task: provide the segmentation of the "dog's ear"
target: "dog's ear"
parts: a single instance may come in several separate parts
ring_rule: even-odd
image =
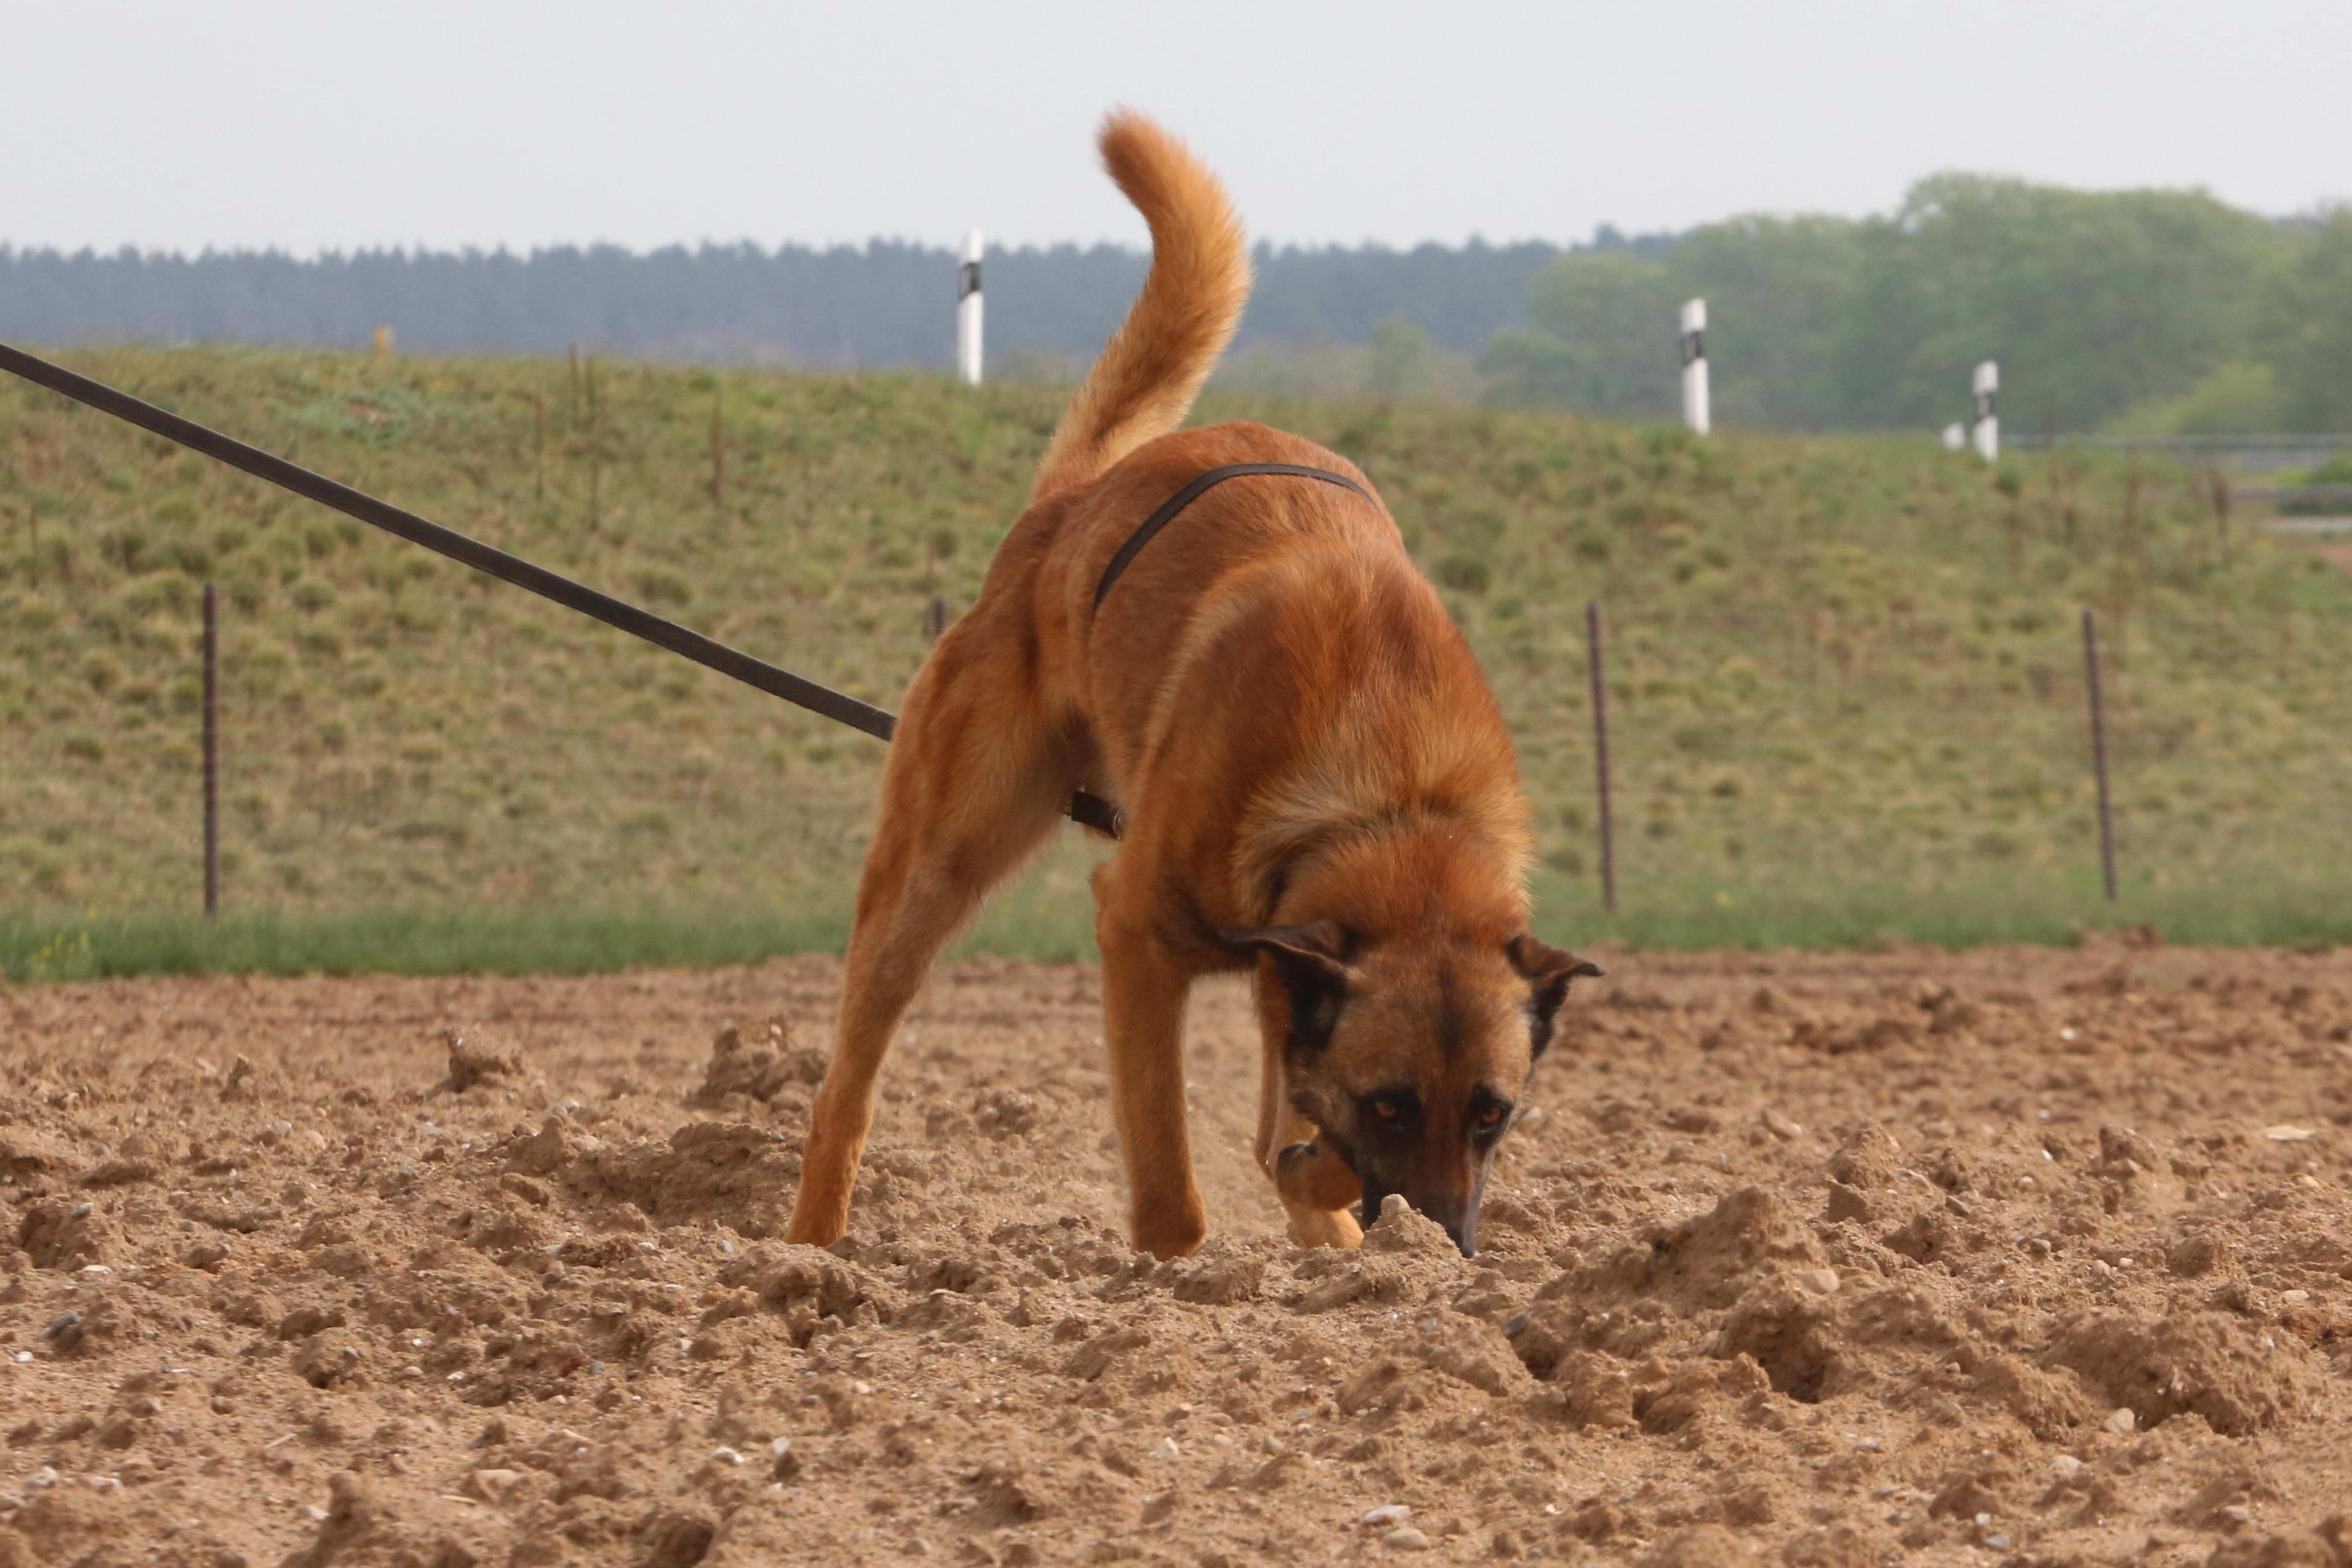
[[[1351,935],[1338,921],[1325,920],[1302,924],[1228,930],[1219,932],[1221,940],[1233,946],[1269,954],[1292,1003],[1292,1044],[1315,1052],[1328,1043],[1346,998],[1349,973],[1346,963],[1353,945]]]
[[[1506,952],[1515,970],[1532,985],[1532,994],[1529,1010],[1532,1056],[1540,1057],[1551,1039],[1555,1016],[1575,977],[1599,977],[1606,973],[1603,967],[1571,952],[1549,946],[1528,934],[1519,934],[1506,943]]]

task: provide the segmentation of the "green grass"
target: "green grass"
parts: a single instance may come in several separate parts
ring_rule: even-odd
[[[842,921],[750,914],[672,916],[657,911],[599,913],[494,909],[471,913],[385,912],[339,914],[231,913],[215,923],[189,915],[78,920],[0,916],[0,968],[16,982],[231,972],[291,974],[583,973],[650,966],[716,967],[837,945],[846,930]]]
[[[2195,478],[2145,460],[2070,452],[1987,468],[1920,440],[1718,434],[1593,423],[1565,415],[1220,395],[1202,416],[1265,417],[1362,462],[1482,658],[1516,736],[1540,831],[1542,929],[1570,942],[1612,934],[1647,946],[2061,939],[2101,920],[2077,616],[2095,607],[2106,648],[2126,920],[2223,940],[2330,941],[2352,899],[2352,583],[2308,553],[2218,528]],[[863,851],[882,746],[14,381],[0,390],[0,963],[19,976],[54,931],[79,929],[128,967],[604,967],[835,945]],[[804,375],[668,367],[209,350],[73,352],[74,366],[887,707],[921,660],[930,597],[963,609],[1020,502],[1062,394],[908,374]],[[198,931],[195,607],[205,580],[224,594],[226,922]],[[1088,950],[1087,847],[1072,837],[984,915],[967,949],[1068,957]],[[1606,607],[1622,915],[1598,916],[1583,605]],[[726,465],[720,495],[709,490],[713,407]]]
[[[2087,932],[2148,927],[2177,945],[2331,947],[2352,942],[2352,907],[2334,867],[2300,877],[2281,876],[2260,882],[2165,883],[2147,874],[2123,879],[2116,903],[2106,903],[2095,868],[2018,879],[1994,875],[1948,879],[1928,887],[1886,883],[1864,872],[1803,888],[1691,882],[1643,888],[1624,893],[1615,918],[1598,911],[1597,899],[1580,889],[1537,884],[1540,922],[1556,940],[1590,945],[1612,940],[1632,951],[1874,949],[1905,942],[1957,951],[1994,944],[2074,945]]]
[[[237,973],[280,974],[594,973],[648,967],[717,967],[809,952],[839,952],[848,931],[845,914],[710,910],[602,911],[493,908],[464,912],[233,913],[214,923],[188,914],[121,918],[0,915],[0,973],[17,984],[131,976]],[[2087,932],[2149,925],[2174,943],[2325,948],[2352,943],[2352,910],[2338,881],[2324,876],[2264,887],[2126,888],[2116,905],[2104,903],[2095,876],[2024,884],[1990,880],[1929,890],[1846,884],[1809,896],[1696,885],[1630,890],[1615,918],[1590,907],[1591,890],[1538,879],[1546,933],[1590,951],[1870,950],[1905,942],[1957,950],[1998,943],[2073,945]],[[1050,962],[1091,961],[1097,957],[1087,901],[1034,876],[1004,889],[956,952]]]

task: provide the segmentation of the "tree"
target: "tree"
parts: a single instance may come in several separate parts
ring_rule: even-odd
[[[1704,226],[1678,239],[1668,260],[1678,297],[1707,299],[1711,394],[1716,417],[1722,422],[1768,427],[1822,427],[1840,422],[1838,341],[1859,258],[1858,224],[1836,217],[1752,216]]]
[[[2183,395],[2138,403],[2108,423],[2121,433],[2163,435],[2187,434],[2208,435],[2259,434],[2284,429],[2291,421],[2289,398],[2273,364],[2233,360],[2218,366]]]
[[[1528,327],[1496,331],[1477,360],[1496,400],[1521,404],[1557,404],[1627,417],[1660,417],[1676,406],[1675,288],[1666,262],[1642,258],[1624,249],[1566,255],[1549,266],[1528,287]]]
[[[1497,333],[1478,363],[1497,401],[1560,404],[1622,416],[1664,418],[1678,408],[1678,307],[1689,297],[1708,298],[1716,409],[1725,420],[1758,425],[1811,426],[1831,419],[1836,383],[1834,351],[1839,310],[1850,289],[1854,256],[1853,223],[1834,218],[1749,216],[1696,228],[1676,240],[1664,257],[1653,259],[1629,248],[1601,249],[1559,258],[1530,286],[1527,329]]]
[[[1944,174],[1916,183],[1895,216],[1864,224],[1854,289],[1841,336],[1842,424],[1935,426],[1965,412],[1970,366],[1988,358],[2001,363],[2004,409],[2016,423],[2090,426],[2145,400],[2183,394],[2220,363],[2247,355],[2265,281],[2291,257],[2297,241],[2284,226],[2228,207],[2203,192],[2084,193],[1980,175]]]
[[[1373,328],[1368,390],[1383,398],[1426,397],[1436,390],[1438,355],[1430,334],[1400,310],[1381,319]]]
[[[1942,174],[1916,184],[1895,214],[1858,223],[1825,216],[1745,216],[1685,232],[1657,258],[1622,249],[1563,255],[1529,286],[1527,328],[1497,332],[1480,362],[1493,397],[1505,402],[1559,402],[1623,416],[1665,416],[1674,407],[1673,309],[1687,297],[1709,300],[1709,354],[1717,417],[1727,422],[1799,428],[1936,426],[1968,411],[1970,368],[1988,357],[2002,364],[2003,407],[2012,423],[2089,427],[2161,400],[2184,398],[2225,365],[2256,363],[2262,302],[2273,282],[2309,253],[2294,278],[2292,335],[2310,367],[2289,374],[2308,420],[2352,380],[2343,373],[2352,319],[2343,303],[2352,264],[2319,256],[2327,244],[2352,244],[2231,208],[2200,192],[2082,193],[1979,174]],[[2245,419],[2260,405],[2260,376],[2241,369],[2203,390],[2192,418]]]
[[[2295,429],[2352,432],[2352,207],[2336,211],[2272,294],[2267,331],[2284,385],[2287,417]]]

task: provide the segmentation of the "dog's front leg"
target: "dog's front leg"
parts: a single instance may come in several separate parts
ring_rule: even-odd
[[[1206,1235],[1205,1212],[1190,1156],[1183,1068],[1183,1016],[1192,974],[1145,931],[1121,929],[1108,919],[1098,919],[1098,939],[1103,953],[1106,1033],[1117,1122],[1129,1177],[1132,1242],[1162,1259],[1190,1254]]]
[[[1293,1237],[1301,1246],[1350,1247],[1360,1244],[1363,1234],[1350,1207],[1360,1198],[1360,1187],[1352,1165],[1321,1137],[1316,1123],[1290,1103],[1284,1058],[1285,1040],[1288,1026],[1288,1001],[1261,986],[1258,1000],[1265,1037],[1256,1158],[1287,1211]]]
[[[1363,1233],[1352,1207],[1362,1195],[1357,1173],[1348,1160],[1321,1137],[1312,1137],[1283,1146],[1274,1159],[1270,1173],[1290,1217],[1293,1234],[1301,1246],[1350,1247],[1360,1245]]]

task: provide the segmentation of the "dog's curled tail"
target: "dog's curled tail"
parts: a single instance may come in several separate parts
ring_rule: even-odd
[[[1238,325],[1250,289],[1250,266],[1243,230],[1222,183],[1175,138],[1139,113],[1119,109],[1107,117],[1097,141],[1106,169],[1150,225],[1154,252],[1144,288],[1066,409],[1036,474],[1033,500],[1093,479],[1135,447],[1179,426]]]

